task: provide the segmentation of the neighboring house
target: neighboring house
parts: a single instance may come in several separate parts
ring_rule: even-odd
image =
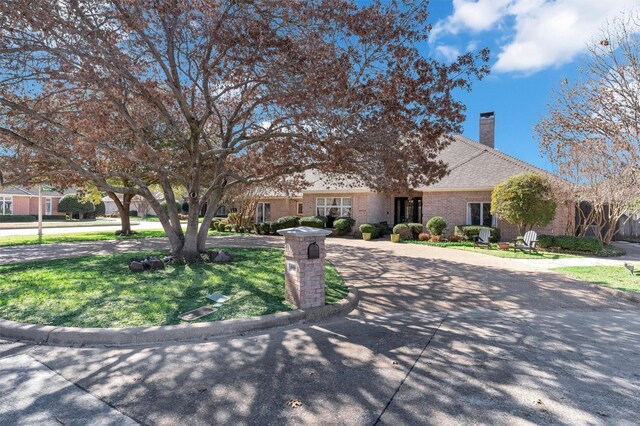
[[[7,186],[0,189],[0,215],[29,215],[38,216],[38,187]],[[68,193],[75,193],[75,190],[66,191],[62,193],[56,191],[42,190],[42,209],[43,215],[65,215],[57,210],[60,198]]]
[[[501,228],[502,238],[506,240],[514,238],[518,235],[517,227],[496,218],[490,214],[491,194],[494,187],[509,177],[524,172],[531,172],[545,175],[549,173],[494,149],[494,113],[484,113],[480,119],[480,142],[476,142],[465,137],[457,135],[451,144],[440,153],[439,158],[449,165],[449,174],[433,185],[418,188],[406,193],[379,193],[345,179],[340,183],[327,183],[319,174],[311,172],[306,175],[310,185],[297,194],[288,197],[282,196],[264,197],[259,200],[256,218],[257,222],[273,220],[286,215],[313,216],[318,215],[331,217],[350,216],[355,219],[356,224],[385,222],[390,225],[407,222],[424,223],[434,216],[442,216],[448,224],[448,232],[452,233],[455,225],[481,225]],[[536,231],[551,234],[565,234],[569,220],[574,214],[573,208],[559,202],[554,221],[546,227]]]

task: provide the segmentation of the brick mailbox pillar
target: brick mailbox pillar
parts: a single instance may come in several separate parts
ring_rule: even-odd
[[[322,229],[307,227],[286,228],[277,232],[285,237],[285,298],[299,308],[307,308],[325,305],[325,238],[332,232]]]

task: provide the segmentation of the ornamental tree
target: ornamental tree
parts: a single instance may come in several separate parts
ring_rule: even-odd
[[[487,74],[488,51],[464,54],[448,65],[421,55],[416,46],[429,36],[427,2],[415,1],[361,4],[354,0],[303,2],[296,0],[218,1],[159,0],[15,1],[0,2],[0,154],[20,158],[1,172],[10,175],[14,166],[33,167],[35,158],[86,179],[108,194],[139,195],[148,201],[160,220],[175,255],[194,262],[204,250],[209,225],[225,193],[237,185],[280,181],[280,176],[293,176],[307,169],[348,173],[377,190],[433,183],[446,173],[446,165],[435,158],[448,141],[448,134],[460,132],[465,108],[455,97],[457,89],[470,90],[472,80]],[[162,190],[162,198],[170,204],[176,203],[176,187],[188,195],[189,213],[185,232],[174,209],[164,211],[148,182],[155,182]],[[206,212],[201,224],[197,215],[204,207]]]
[[[60,199],[58,206],[58,211],[70,214],[78,214],[81,220],[85,214],[91,213],[95,211],[96,207],[90,200],[83,199],[80,195],[76,194],[67,194]]]
[[[496,186],[492,192],[491,213],[512,224],[516,224],[521,235],[528,229],[532,229],[535,226],[545,227],[554,219],[556,210],[556,203],[553,196],[552,186],[548,179],[538,174],[532,173],[523,173],[511,177]]]
[[[583,235],[593,228],[596,237],[607,244],[632,216],[640,211],[638,188],[640,176],[640,11],[637,10],[618,17],[603,28],[598,38],[589,44],[588,51],[579,70],[580,77],[574,81],[564,80],[558,88],[545,116],[536,127],[541,151],[555,167],[556,173],[565,179],[569,187],[569,199],[582,207],[577,209],[580,216],[578,235]]]

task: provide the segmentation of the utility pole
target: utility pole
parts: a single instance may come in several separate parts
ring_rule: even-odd
[[[39,185],[38,188],[38,235],[39,243],[42,243],[42,223],[43,219],[42,204],[42,185]]]

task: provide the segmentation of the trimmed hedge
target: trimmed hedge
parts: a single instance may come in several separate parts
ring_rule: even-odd
[[[352,229],[355,224],[355,220],[350,217],[340,217],[334,221],[334,227],[336,230],[338,235],[346,235],[352,232]]]
[[[129,216],[132,217],[138,217],[138,211],[136,210],[130,210],[129,212]]]
[[[300,218],[296,216],[285,216],[275,220],[275,221],[271,222],[270,231],[273,234],[277,234],[277,231],[283,229],[291,228],[299,226]]]
[[[447,226],[446,221],[442,217],[438,216],[433,216],[425,225],[432,235],[439,236],[443,233]]]
[[[326,217],[323,217],[314,216],[310,217],[301,217],[299,221],[300,226],[304,226],[323,229],[325,227],[326,221]]]
[[[67,216],[63,215],[43,215],[43,220],[65,220]]]
[[[395,234],[399,234],[401,239],[404,240],[409,240],[413,238],[413,233],[410,227],[406,224],[398,224],[393,227],[393,233]]]
[[[593,237],[559,236],[555,236],[543,234],[538,236],[538,245],[542,248],[547,248],[581,252],[597,253],[604,248],[604,244],[599,240]]]
[[[479,232],[481,228],[486,228],[490,229],[490,242],[496,242],[500,241],[501,235],[499,228],[488,227],[473,225],[459,225],[454,227],[454,234],[461,237],[466,240],[473,240],[473,238],[479,236]]]
[[[0,215],[0,222],[33,222],[38,220],[36,216],[30,215]]]

